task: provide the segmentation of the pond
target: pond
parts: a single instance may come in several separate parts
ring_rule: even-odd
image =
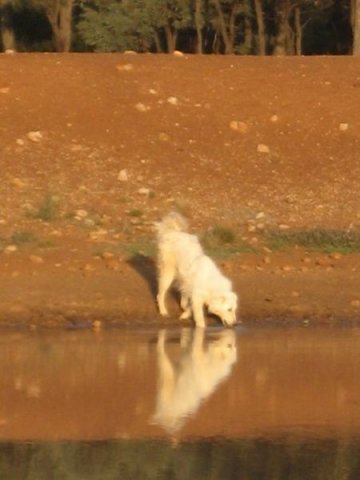
[[[10,480],[73,479],[125,480],[192,479],[286,480],[303,479],[345,480],[360,479],[360,330],[355,328],[307,327],[256,328],[239,326],[235,329],[210,328],[205,331],[201,329],[138,330],[70,331],[47,333],[2,332],[0,340],[0,479]]]

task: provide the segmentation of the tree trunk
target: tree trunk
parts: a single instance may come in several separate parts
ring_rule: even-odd
[[[289,0],[281,0],[279,3],[277,14],[278,27],[277,34],[275,40],[275,44],[273,52],[273,55],[281,56],[289,54],[288,47],[289,41],[289,29],[288,18],[290,7]]]
[[[263,13],[261,0],[254,0],[255,11],[257,26],[258,33],[257,44],[257,54],[260,55],[266,55],[266,43],[265,32],[264,15]]]
[[[155,31],[154,34],[154,40],[156,51],[156,53],[163,53],[163,49],[161,43],[160,37],[158,31]]]
[[[16,50],[16,44],[15,33],[13,27],[13,8],[9,3],[5,3],[3,7],[2,7],[0,11],[1,25],[1,38],[3,50],[6,51]]]
[[[252,51],[253,41],[253,35],[250,16],[246,15],[245,14],[244,23],[244,43],[245,53],[249,55]]]
[[[233,45],[232,43],[226,27],[226,23],[222,9],[219,0],[214,0],[214,5],[218,16],[219,22],[219,26],[221,34],[224,44],[225,54],[231,54],[233,51]]]
[[[176,31],[174,32],[173,32],[171,27],[169,24],[165,24],[164,27],[165,34],[167,46],[167,49],[168,53],[172,53],[175,51],[176,47],[177,35]]]
[[[294,12],[295,17],[294,21],[295,25],[295,54],[298,55],[302,55],[302,34],[301,15],[300,8],[297,6],[295,9],[295,14]]]
[[[203,52],[203,47],[202,22],[202,0],[195,0],[195,23],[197,39],[196,44],[196,53],[198,54],[202,54]]]
[[[72,27],[72,16],[73,0],[56,0],[54,8],[50,11],[49,9],[47,13],[53,32],[55,50],[58,52],[69,52],[71,47]]]
[[[353,55],[358,56],[360,56],[360,0],[353,0],[352,3],[352,18],[353,40]]]

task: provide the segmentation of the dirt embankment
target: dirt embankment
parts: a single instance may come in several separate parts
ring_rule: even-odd
[[[87,325],[96,320],[104,323],[161,323],[154,304],[155,272],[153,262],[145,256],[151,251],[151,223],[170,208],[177,207],[189,213],[194,231],[202,233],[215,226],[229,229],[235,237],[255,249],[255,253],[242,254],[220,262],[241,296],[241,315],[244,321],[263,318],[315,320],[358,320],[360,311],[358,254],[339,256],[294,249],[278,254],[262,243],[264,230],[322,229],[355,230],[360,222],[359,192],[360,90],[360,60],[352,57],[271,58],[156,55],[19,54],[0,56],[1,161],[0,210],[0,317],[3,323],[19,322],[30,325]],[[177,308],[173,303],[174,318],[168,322],[176,322]]]

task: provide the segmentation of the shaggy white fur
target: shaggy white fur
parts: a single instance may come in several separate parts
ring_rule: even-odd
[[[179,289],[181,296],[182,319],[188,318],[192,315],[197,327],[205,327],[204,306],[206,306],[209,312],[219,317],[225,326],[233,326],[236,322],[237,296],[232,290],[231,281],[223,275],[212,259],[205,255],[197,237],[187,232],[187,222],[178,212],[171,212],[156,224],[158,236],[158,293],[157,298],[160,314],[164,316],[168,314],[165,303],[165,295],[175,280]]]

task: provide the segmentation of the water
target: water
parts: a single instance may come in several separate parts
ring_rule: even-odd
[[[313,480],[359,480],[360,473],[360,330],[332,328],[239,328],[235,330],[213,329],[205,333],[200,330],[137,331],[115,330],[101,332],[25,333],[2,333],[0,341],[0,480],[75,479],[166,479]]]

